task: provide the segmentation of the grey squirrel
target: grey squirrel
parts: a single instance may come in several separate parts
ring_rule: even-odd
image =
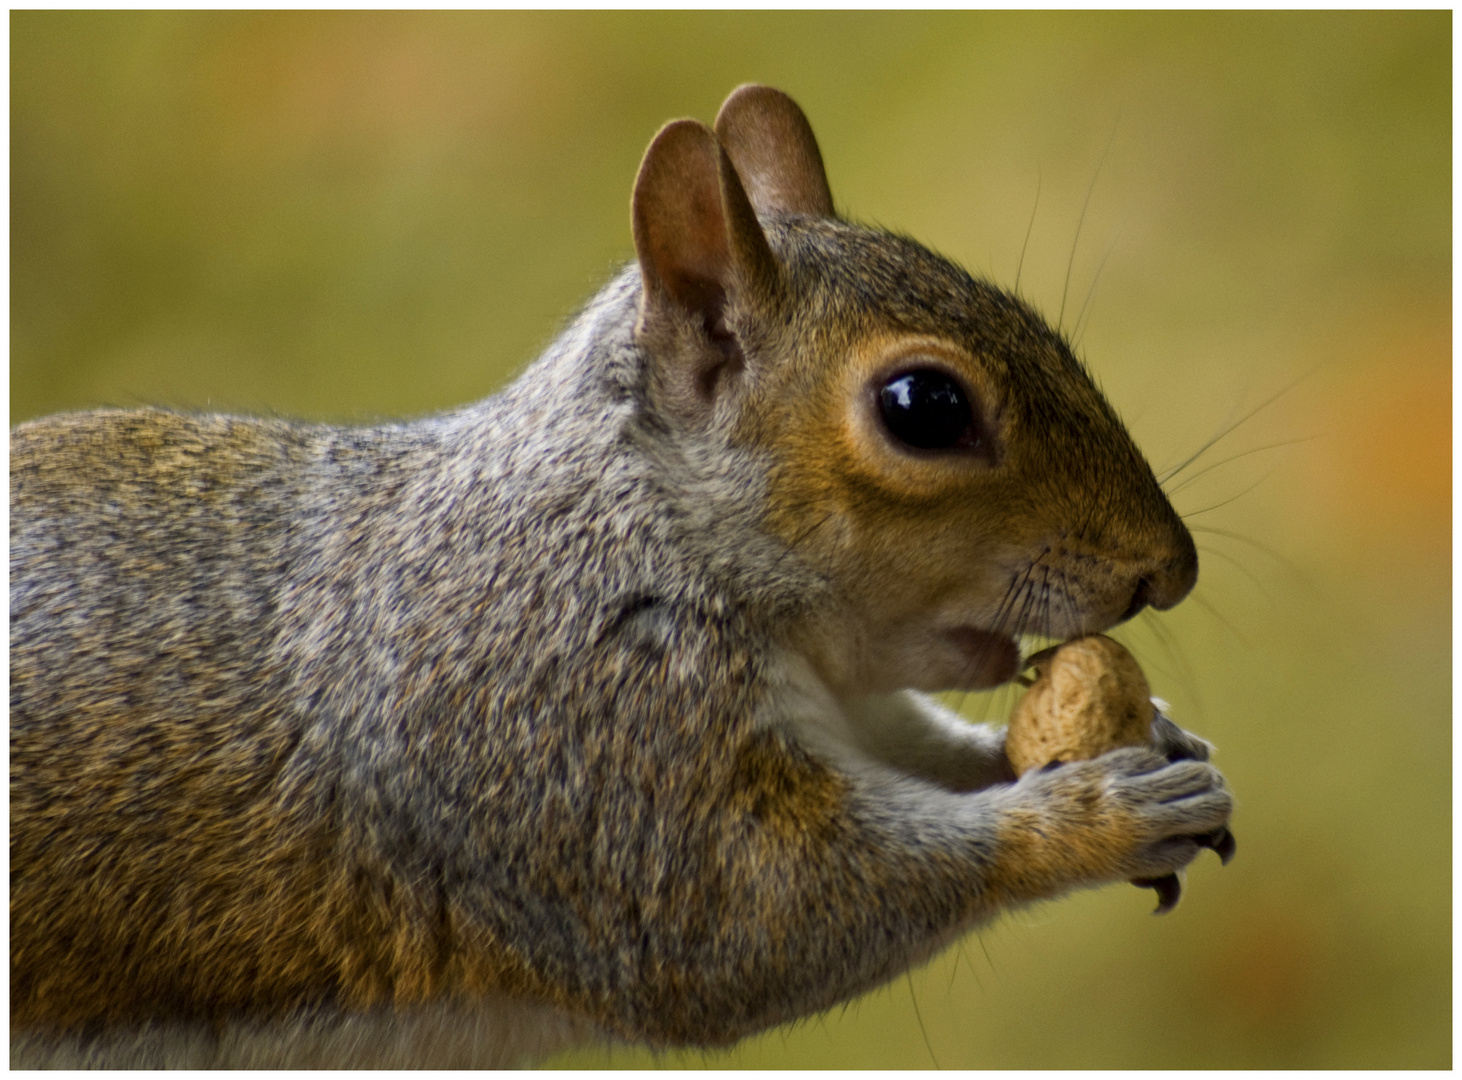
[[[713,126],[676,120],[653,138],[633,188],[636,257],[510,387],[475,406],[409,423],[353,428],[151,410],[62,414],[11,431],[11,1065],[440,1065],[524,1063],[578,1038],[715,1046],[823,1009],[897,976],[1002,909],[1105,883],[1172,874],[1224,831],[1233,801],[1203,742],[1159,718],[1150,745],[1014,776],[998,728],[967,723],[920,692],[995,687],[1017,674],[1021,634],[1070,638],[1182,600],[1197,579],[1196,549],[1145,461],[1064,340],[1024,303],[905,238],[838,218],[809,123],[790,97],[751,85],[731,94]]]

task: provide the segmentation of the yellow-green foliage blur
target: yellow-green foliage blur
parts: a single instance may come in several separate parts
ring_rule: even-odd
[[[708,121],[735,84],[760,80],[790,91],[811,117],[843,212],[904,231],[1027,297],[1066,328],[1160,472],[1198,456],[1167,483],[1201,545],[1201,584],[1185,605],[1123,632],[1179,721],[1211,738],[1238,798],[1235,863],[1200,858],[1175,913],[1152,919],[1153,893],[1120,886],[1013,914],[846,1009],[707,1055],[590,1048],[558,1059],[561,1065],[1100,1067],[1447,1067],[1451,1064],[1450,621],[1450,13],[1354,14],[597,14],[163,14],[26,12],[11,15],[11,421],[82,406],[153,403],[346,420],[418,414],[483,397],[506,383],[632,248],[627,204],[640,153],[662,121],[689,114]],[[1002,692],[961,702],[974,718],[1003,716],[1012,698]]]

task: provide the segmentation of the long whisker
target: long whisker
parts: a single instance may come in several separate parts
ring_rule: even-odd
[[[1207,555],[1212,555],[1220,558],[1231,564],[1248,578],[1266,600],[1273,604],[1274,600],[1257,577],[1239,560],[1218,548],[1206,545],[1200,549]]]
[[[1208,513],[1227,505],[1245,496],[1266,482],[1274,474],[1272,469],[1248,487],[1229,498],[1200,510],[1184,513],[1180,515],[1185,520]]]
[[[1079,342],[1083,331],[1083,322],[1103,271],[1117,244],[1117,237],[1115,234],[1102,258],[1093,277],[1086,297],[1079,312],[1073,328],[1072,337],[1073,342]]]
[[[1024,571],[1012,579],[1012,587],[1008,590],[997,609],[991,630],[996,633],[1015,633],[1022,619],[1017,617],[1012,623],[1008,621],[1018,605],[1023,609],[1029,602],[1030,582],[1046,553],[1044,552],[1028,564]]]
[[[1041,567],[1045,571],[1041,575],[1041,619],[1039,623],[1040,631],[1050,637],[1051,623],[1051,567]]]
[[[1207,441],[1200,448],[1178,465],[1167,470],[1158,478],[1161,484],[1165,484],[1184,470],[1209,449],[1283,396],[1313,374],[1314,368],[1303,373],[1252,409],[1241,418]]]
[[[1030,580],[1047,552],[1043,552],[1029,563],[1023,572],[1013,575],[1004,595],[997,607],[989,630],[995,634],[1010,633],[1013,637],[1018,632],[1006,623],[1019,604],[1022,614],[1014,620],[1013,627],[1018,628],[1026,617],[1026,610],[1030,603]],[[965,676],[960,682],[966,682],[983,658],[982,656],[972,656],[967,663]],[[957,707],[962,710],[970,692],[966,690],[961,693]]]
[[[1085,217],[1096,184],[1115,137],[1120,115],[1114,121],[1106,146],[1090,181],[1074,237],[1064,286],[1060,311],[1056,325],[1059,331],[1063,323],[1064,314],[1074,262],[1074,258]]]
[[[1018,295],[1023,264],[1038,208],[1041,189],[1041,175],[1038,166],[1038,179],[1037,190],[1030,219],[1022,248],[1012,291],[1014,294]]]
[[[1079,606],[1075,597],[1072,592],[1070,578],[1063,574],[1061,596],[1066,609],[1065,613],[1069,625],[1076,625],[1079,620]],[[1048,629],[1048,637],[1052,636]]]
[[[1283,566],[1309,587],[1315,588],[1304,571],[1292,560],[1270,547],[1241,534],[1209,526],[1189,526],[1191,532],[1204,533],[1221,536],[1250,546],[1262,552]]]
[[[1014,603],[1023,584],[1022,576],[1018,574],[1012,576],[1004,594],[997,606],[991,632],[999,633],[1008,605]],[[967,660],[963,674],[959,681],[962,684],[967,684],[981,658],[975,655]],[[955,705],[956,711],[963,711],[968,699],[969,689],[963,689],[960,693]],[[1027,569],[1026,576],[1031,572]]]
[[[919,1008],[911,974],[907,970],[905,973],[914,1009],[929,1056],[936,1069],[941,1069],[934,1053]]]
[[[773,569],[779,568],[784,560],[795,551],[808,539],[836,516],[835,511],[830,511],[812,525],[794,537],[773,565]]]
[[[1209,465],[1194,473],[1172,488],[1166,489],[1166,493],[1171,497],[1198,478],[1215,469],[1256,453],[1305,443],[1323,437],[1320,435],[1312,435],[1257,447],[1243,451]]]
[[[1142,614],[1143,624],[1162,647],[1167,656],[1179,670],[1175,673],[1175,677],[1180,679],[1189,686],[1197,686],[1197,680],[1195,674],[1183,654],[1173,633],[1163,622],[1156,611],[1148,607]]]
[[[1209,612],[1217,621],[1231,632],[1241,645],[1248,649],[1252,647],[1248,641],[1230,621],[1225,617],[1203,596],[1195,594],[1188,597],[1191,601]]]

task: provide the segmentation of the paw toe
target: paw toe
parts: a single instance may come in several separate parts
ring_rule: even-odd
[[[1157,894],[1158,906],[1153,910],[1153,915],[1164,915],[1177,906],[1182,894],[1181,880],[1175,872],[1156,877],[1132,878],[1131,883],[1141,888],[1153,888]]]
[[[1227,865],[1233,858],[1236,852],[1236,841],[1231,831],[1224,825],[1210,834],[1195,838],[1197,843],[1203,847],[1208,847],[1219,855],[1222,865]]]

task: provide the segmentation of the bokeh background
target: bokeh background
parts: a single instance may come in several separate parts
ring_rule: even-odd
[[[1182,607],[1124,632],[1181,721],[1212,739],[1237,796],[1237,861],[1199,860],[1177,912],[1151,919],[1152,893],[1112,887],[1009,916],[850,1007],[711,1054],[588,1048],[556,1059],[561,1066],[1448,1067],[1451,1063],[1450,564],[1451,14],[632,13],[238,14],[23,12],[11,18],[11,423],[63,408],[154,403],[352,421],[429,412],[484,396],[511,378],[631,249],[627,200],[640,153],[662,121],[687,114],[710,120],[725,93],[744,80],[776,84],[800,100],[819,134],[837,202],[851,216],[899,228],[1024,294],[1067,329],[1160,471],[1203,453],[1167,483],[1204,553],[1201,586]],[[960,702],[972,717],[1000,717],[1011,699],[1001,692]]]

